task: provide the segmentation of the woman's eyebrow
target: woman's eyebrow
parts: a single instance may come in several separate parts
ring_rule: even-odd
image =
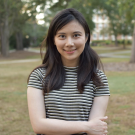
[[[67,33],[59,32],[55,35],[60,34],[65,34]]]
[[[76,31],[72,33],[78,33],[82,34],[83,33],[79,31]]]
[[[79,31],[76,31],[72,33],[78,33],[82,34],[83,33]],[[60,34],[65,34],[67,33],[61,32],[59,32],[55,35]]]

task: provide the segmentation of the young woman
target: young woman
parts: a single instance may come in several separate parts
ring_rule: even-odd
[[[43,60],[42,65],[33,70],[29,78],[27,94],[28,102],[28,106],[30,119],[34,132],[38,134],[53,135],[69,135],[73,134],[90,135],[107,135],[107,123],[104,121],[108,118],[104,116],[105,114],[110,94],[108,86],[108,82],[106,77],[104,73],[98,68],[99,64],[99,58],[97,54],[91,49],[90,44],[90,31],[88,26],[84,18],[81,13],[74,9],[65,9],[58,13],[53,19],[50,25],[47,36],[44,42],[46,46],[46,53]]]

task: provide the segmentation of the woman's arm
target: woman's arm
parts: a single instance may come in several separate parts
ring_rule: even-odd
[[[109,99],[109,96],[98,96],[100,97],[95,97],[94,100],[90,113],[89,118],[89,120],[91,120],[98,117],[104,117],[105,115],[105,114],[107,107]]]
[[[95,121],[98,121],[99,122],[107,120],[108,116],[107,118],[107,115],[105,119],[100,119],[100,117],[104,117],[105,115],[105,114],[107,107],[109,99],[109,96],[98,96],[100,97],[95,97],[94,100],[94,102],[91,109],[89,117],[89,121],[92,121],[90,122],[95,123]],[[107,131],[107,124],[105,121],[104,123],[106,126],[103,128],[106,134],[105,135],[107,134],[106,130]],[[93,130],[94,128],[96,132],[97,128],[96,126],[95,126],[93,126]]]
[[[40,134],[58,135],[66,135],[79,133],[84,132],[89,133],[87,134],[93,133],[93,128],[92,130],[93,124],[98,128],[98,131],[100,131],[100,134],[96,134],[96,135],[100,135],[102,131],[101,130],[106,126],[104,122],[100,121],[102,122],[97,121],[91,122],[92,121],[87,122],[77,121],[68,121],[53,119],[46,119],[45,108],[44,102],[44,98],[42,90],[36,89],[37,88],[28,87],[27,94],[28,106],[30,119],[32,126],[33,129],[35,133]],[[102,117],[98,119],[104,119],[106,118]]]
[[[81,132],[85,132],[85,122],[75,121],[68,121],[53,119],[46,119],[45,108],[44,102],[44,98],[42,90],[36,89],[37,88],[28,87],[27,94],[28,106],[30,119],[32,126],[33,129],[35,133],[46,134],[58,135],[63,134],[61,135],[69,134],[73,134]]]

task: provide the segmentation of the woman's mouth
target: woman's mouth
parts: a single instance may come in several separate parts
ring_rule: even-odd
[[[71,54],[75,52],[75,50],[64,50],[67,54]]]

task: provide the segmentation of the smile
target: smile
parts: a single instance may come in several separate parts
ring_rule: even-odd
[[[75,52],[76,50],[77,49],[73,50],[64,50],[66,53],[71,54]]]

